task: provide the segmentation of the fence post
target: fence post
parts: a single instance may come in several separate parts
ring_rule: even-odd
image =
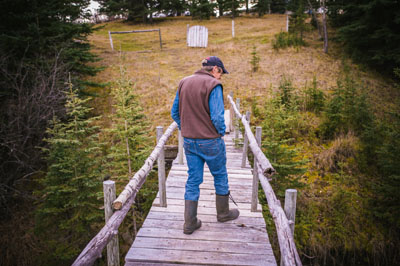
[[[232,21],[232,36],[234,39],[235,35],[235,23],[233,19]]]
[[[112,216],[113,212],[112,205],[113,201],[116,199],[116,194],[115,181],[108,180],[103,182],[104,203],[105,215],[105,222],[107,223],[109,219]],[[107,256],[108,266],[118,266],[120,265],[119,258],[119,249],[118,234],[116,234],[107,245]]]
[[[244,131],[244,142],[242,158],[242,163],[241,167],[244,168],[246,166],[246,162],[248,149],[248,138],[246,133]],[[246,114],[246,119],[250,124],[250,111],[247,111]]]
[[[235,140],[239,139],[239,126],[240,120],[239,122],[239,118],[235,113]],[[237,98],[236,101],[236,106],[239,112],[240,112],[240,98]]]
[[[294,236],[295,216],[296,212],[296,208],[297,190],[295,189],[287,189],[285,192],[285,199],[284,210],[288,220],[289,220],[289,223],[292,234]]]
[[[113,46],[113,42],[110,30],[108,33],[109,33],[109,36],[110,44],[113,52],[114,49]]]
[[[159,34],[160,48],[161,51],[162,49],[162,43],[161,30],[159,29],[158,28]]]
[[[235,116],[234,115],[234,111],[232,105],[230,105],[230,117],[229,132],[232,132],[234,129],[234,123],[233,121]],[[229,94],[233,100],[233,93],[232,90]]]
[[[181,132],[181,130],[178,130],[178,163],[181,165],[183,165],[183,138]]]
[[[251,210],[252,212],[256,212],[257,211],[258,197],[258,185],[259,181],[257,165],[257,159],[254,155],[253,179],[252,188],[252,197]],[[257,128],[256,126],[256,134],[255,136],[258,146],[261,147],[261,138],[262,128],[258,126]]]
[[[296,209],[297,189],[287,189],[285,192],[285,196],[284,211],[286,216],[289,221],[289,225],[292,235],[293,239],[294,237],[295,215],[296,211]],[[282,256],[280,266],[285,266],[283,260]]]
[[[157,160],[158,164],[158,175],[159,189],[160,207],[167,207],[166,196],[166,186],[165,181],[166,183],[165,172],[165,160],[164,147],[160,152],[160,153]],[[163,134],[163,127],[158,125],[156,129],[157,133],[157,143]]]

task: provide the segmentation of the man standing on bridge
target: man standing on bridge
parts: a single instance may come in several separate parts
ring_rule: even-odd
[[[201,227],[201,222],[197,217],[197,209],[200,192],[199,186],[203,181],[204,163],[206,162],[214,178],[214,185],[216,193],[216,198],[217,220],[223,222],[236,219],[239,215],[238,209],[229,210],[229,189],[226,165],[226,153],[225,144],[222,138],[225,134],[224,106],[223,97],[223,88],[220,80],[222,75],[230,73],[225,68],[221,60],[217,56],[212,56],[202,60],[202,68],[190,76],[186,77],[180,81],[171,112],[172,118],[176,121],[184,139],[184,146],[188,167],[188,179],[186,183],[185,197],[185,210],[184,217],[185,221],[183,230],[185,234],[191,234],[197,229]]]

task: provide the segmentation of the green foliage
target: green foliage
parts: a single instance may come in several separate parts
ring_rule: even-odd
[[[289,33],[295,34],[298,39],[299,37],[300,41],[300,42],[304,42],[303,37],[303,32],[309,29],[305,22],[307,16],[304,12],[304,8],[303,1],[300,1],[300,2],[296,11],[296,12],[291,15],[289,21]]]
[[[211,3],[207,0],[193,0],[190,6],[190,11],[192,15],[193,18],[200,19],[210,19],[210,18],[213,14],[213,10],[215,6],[215,4],[213,3]]]
[[[349,130],[361,135],[365,128],[371,124],[372,120],[372,115],[369,109],[369,106],[367,102],[367,96],[364,89],[360,88],[348,72],[345,72],[345,77],[338,81],[337,85],[334,89],[332,98],[328,103],[324,115],[324,121],[321,126],[322,135],[326,138],[331,138],[336,135],[341,134],[346,134]]]
[[[260,0],[256,3],[255,8],[255,10],[258,14],[260,17],[265,14],[269,12],[270,4],[271,1],[269,0]]]
[[[383,223],[391,228],[400,228],[400,196],[399,192],[400,186],[400,117],[399,113],[390,113],[386,121],[377,122],[378,132],[373,143],[369,143],[370,146],[375,145],[375,156],[379,174],[381,176],[373,187],[376,197],[372,204],[374,208],[374,213]],[[377,135],[380,139],[376,139]]]
[[[290,79],[284,76],[281,80],[278,88],[279,94],[278,96],[280,100],[280,103],[287,109],[293,108],[297,103],[297,98],[295,94],[294,96],[294,88]]]
[[[386,72],[392,74],[393,69],[400,65],[400,53],[398,48],[398,44],[400,40],[400,33],[398,29],[400,26],[400,6],[396,0],[375,0],[367,1],[350,0],[346,1],[328,1],[329,18],[333,26],[337,27],[339,36],[340,37],[352,58],[364,63],[366,63],[373,67]]]
[[[264,121],[262,122],[263,134],[263,138],[262,147],[266,156],[274,167],[277,173],[274,177],[274,190],[278,196],[283,197],[285,189],[292,188],[300,188],[304,185],[299,180],[305,172],[305,167],[306,160],[303,159],[294,145],[292,145],[294,139],[292,132],[296,129],[297,121],[299,118],[297,110],[293,100],[295,98],[293,94],[293,89],[289,80],[285,78],[281,82],[279,93],[270,101],[265,105],[263,113]]]
[[[271,3],[271,12],[274,13],[278,13],[282,14],[285,13],[287,5],[287,2],[284,0],[272,0]]]
[[[306,88],[304,92],[304,100],[305,110],[314,112],[318,114],[322,111],[324,107],[325,97],[323,91],[317,88],[317,81],[315,76],[314,76],[312,84],[312,86]]]
[[[100,208],[103,203],[99,200],[101,189],[101,173],[100,148],[98,138],[99,128],[93,124],[99,117],[89,117],[91,109],[85,106],[89,99],[82,100],[77,96],[77,92],[73,90],[70,82],[70,90],[67,94],[67,100],[66,104],[67,114],[67,119],[63,122],[54,117],[51,126],[47,131],[48,136],[45,140],[49,147],[43,149],[48,165],[47,173],[39,181],[41,188],[35,192],[40,199],[36,213],[36,231],[48,248],[47,255],[42,258],[42,264],[70,264],[93,235],[97,223],[102,222],[102,212]]]
[[[259,68],[259,64],[260,58],[257,54],[257,51],[255,45],[253,48],[252,54],[251,52],[252,57],[250,63],[252,66],[252,72],[257,72]]]
[[[273,48],[278,51],[280,49],[286,48],[288,47],[292,47],[292,46],[297,48],[305,45],[305,43],[302,39],[298,37],[294,34],[289,33],[285,32],[281,32],[277,34],[275,34],[275,40],[272,41]]]
[[[12,207],[16,195],[20,196],[30,194],[21,186],[17,188],[18,181],[22,178],[29,181],[35,172],[42,168],[44,163],[38,148],[44,146],[43,139],[49,121],[54,114],[61,118],[65,113],[64,107],[65,101],[65,82],[69,71],[74,78],[73,83],[80,94],[84,93],[87,86],[82,80],[84,76],[96,74],[100,69],[88,64],[96,61],[96,57],[90,52],[90,46],[86,37],[94,31],[93,26],[85,23],[76,23],[76,20],[87,17],[84,8],[89,5],[89,0],[79,0],[75,1],[63,0],[36,1],[20,0],[2,0],[0,4],[1,21],[0,26],[1,35],[0,48],[0,120],[1,124],[0,131],[0,174],[6,178],[0,180],[0,193],[5,196],[0,198],[0,207],[3,217],[3,206]]]
[[[112,85],[111,93],[114,102],[113,106],[115,113],[110,116],[112,125],[108,132],[111,144],[110,150],[107,156],[108,161],[107,166],[108,172],[113,179],[126,182],[132,176],[134,171],[140,169],[148,155],[151,144],[149,137],[149,126],[144,115],[138,99],[134,92],[132,82],[128,79],[125,66],[120,65],[120,78]]]

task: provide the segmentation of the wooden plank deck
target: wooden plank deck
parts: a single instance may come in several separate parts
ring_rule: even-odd
[[[252,174],[250,164],[241,169],[242,150],[234,148],[233,139],[233,134],[224,136],[227,150],[227,162],[230,191],[238,206],[237,207],[230,201],[231,208],[239,208],[240,214],[238,219],[224,223],[217,222],[215,204],[215,192],[213,184],[213,177],[205,166],[204,181],[200,187],[201,191],[198,207],[198,217],[202,222],[202,227],[190,235],[183,234],[184,212],[184,193],[187,176],[187,164],[180,165],[175,160],[169,173],[166,184],[167,198],[167,207],[159,207],[159,197],[156,198],[150,211],[132,246],[125,258],[126,265],[224,265],[276,265],[276,261],[271,248],[260,206],[258,205],[258,212],[250,212],[251,202]]]

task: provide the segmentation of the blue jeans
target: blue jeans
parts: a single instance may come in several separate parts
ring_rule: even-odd
[[[214,186],[217,195],[227,195],[229,191],[228,179],[226,165],[226,154],[225,143],[221,138],[211,139],[196,139],[184,138],[184,146],[186,158],[188,166],[188,179],[186,183],[185,200],[198,201],[200,194],[199,186],[203,181],[204,163],[206,162],[214,179]]]

